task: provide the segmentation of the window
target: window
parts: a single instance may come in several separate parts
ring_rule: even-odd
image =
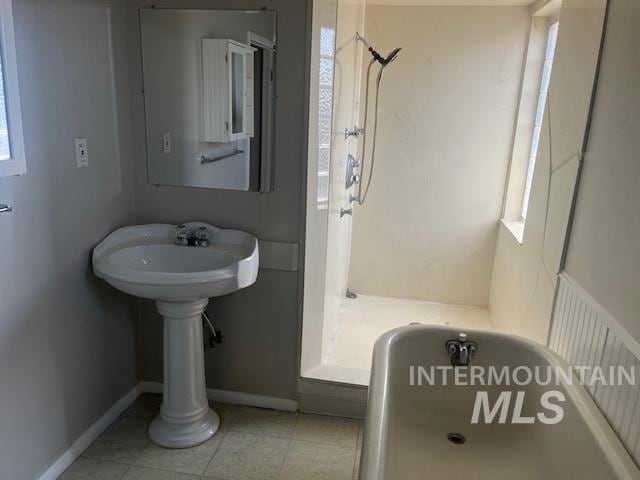
[[[13,25],[13,19],[11,7],[11,0],[0,0],[0,124],[0,177],[24,174],[26,170],[22,133],[22,122],[19,95]]]
[[[11,157],[11,150],[9,136],[8,123],[6,107],[6,98],[4,82],[3,62],[0,61],[0,160],[9,160]]]
[[[318,178],[317,201],[320,206],[327,205],[329,192],[329,179],[331,139],[333,95],[335,29],[322,27],[320,31],[319,103],[318,108]]]
[[[522,220],[526,219],[530,197],[533,177],[541,133],[543,119],[546,106],[555,50],[557,39],[559,24],[557,21],[550,26],[547,38],[545,58],[539,92],[539,95],[535,117],[534,127],[531,144],[523,197],[521,215]]]
[[[532,15],[529,38],[521,87],[521,91],[514,134],[502,223],[514,236],[519,243],[523,243],[526,218],[529,212],[529,204],[536,162],[538,155],[545,111],[551,81],[553,64],[560,25],[559,18],[561,2],[549,2]]]

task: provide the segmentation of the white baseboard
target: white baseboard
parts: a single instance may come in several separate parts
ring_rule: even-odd
[[[91,444],[97,438],[135,401],[141,393],[154,393],[161,394],[163,389],[162,383],[142,381],[119,400],[101,417],[93,424],[52,464],[39,476],[37,480],[56,480]],[[207,397],[212,400],[240,405],[287,411],[297,411],[298,403],[292,400],[225,390],[207,389]]]
[[[38,477],[38,480],[56,480],[91,444],[102,433],[132,404],[141,393],[139,383],[119,400],[103,415],[93,424],[51,465]]]
[[[207,389],[207,397],[212,400],[231,404],[257,407],[292,412],[298,411],[298,402],[292,400],[274,397],[270,397],[266,396],[241,392],[212,389]]]
[[[234,391],[213,389],[206,389],[207,397],[211,400],[239,405],[271,409],[294,412],[298,410],[298,403],[292,400]],[[148,382],[144,381],[139,384],[142,393],[154,393],[161,394],[163,387],[161,382]]]

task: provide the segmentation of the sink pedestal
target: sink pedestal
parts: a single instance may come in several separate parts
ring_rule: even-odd
[[[149,425],[149,435],[154,443],[167,448],[185,448],[197,445],[212,437],[218,430],[220,423],[218,415],[210,408],[207,400],[204,367],[204,358],[202,314],[209,300],[200,300],[188,302],[172,302],[156,301],[159,313],[164,317],[164,365],[163,398],[160,414]]]

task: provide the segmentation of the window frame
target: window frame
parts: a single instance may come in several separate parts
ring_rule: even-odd
[[[539,150],[539,144],[544,115],[547,109],[548,99],[548,93],[552,74],[560,22],[558,17],[550,18],[549,25],[546,31],[546,37],[545,60],[543,66],[542,74],[539,81],[539,97],[535,115],[534,128],[531,137],[531,146],[526,170],[524,187],[521,204],[520,221],[525,224],[528,210],[535,166]],[[556,27],[554,46],[552,50],[551,58],[548,56],[551,37],[554,26]],[[549,77],[546,88],[543,92],[543,85],[545,81],[544,74],[547,68],[549,64]],[[533,146],[537,128],[538,130],[538,141],[536,142],[535,153]],[[540,117],[540,125],[537,124],[538,117]],[[544,100],[541,99],[544,95]],[[542,105],[539,104],[542,100]]]
[[[513,235],[519,244],[523,244],[526,219],[523,214],[527,176],[531,162],[531,154],[542,84],[550,31],[551,27],[557,23],[561,23],[560,12],[562,1],[554,0],[546,3],[541,7],[531,11],[531,20],[529,36],[523,69],[518,108],[514,125],[513,138],[505,192],[501,222],[506,229]],[[536,174],[532,172],[532,186]],[[557,38],[554,53],[554,58],[557,50]],[[545,112],[547,109],[547,99],[545,99]]]
[[[10,151],[10,159],[0,160],[0,177],[4,177],[25,174],[27,170],[24,147],[20,98],[13,18],[12,5],[12,0],[0,0],[0,58],[4,83],[4,90]]]
[[[331,76],[331,83],[327,84],[323,84],[321,80],[318,83],[318,97],[321,98],[321,91],[329,92],[329,98],[330,112],[327,114],[320,113],[320,105],[318,105],[318,136],[317,153],[318,157],[317,174],[317,185],[316,200],[318,210],[324,210],[328,209],[331,185],[331,141],[333,125],[334,80],[335,70],[335,51],[336,29],[328,27],[320,27],[320,36],[324,30],[331,32],[332,38],[332,49],[330,53],[323,53],[321,44],[318,60],[322,65],[323,60],[332,63]],[[320,141],[320,127],[321,123],[328,123],[329,133],[329,140],[327,144]],[[327,160],[326,169],[320,167],[320,159],[323,152],[326,152]],[[322,194],[320,186],[322,180],[326,182],[326,195]],[[319,69],[319,75],[322,76],[321,67]]]

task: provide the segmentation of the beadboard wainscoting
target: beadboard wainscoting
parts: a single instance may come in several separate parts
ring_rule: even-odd
[[[623,367],[630,372],[632,365],[635,369],[635,385],[629,385],[624,382],[620,385],[586,385],[589,392],[637,464],[640,464],[640,388],[638,376],[640,372],[640,344],[578,284],[565,273],[560,274],[552,327],[548,343],[550,348],[574,366],[601,367],[609,382],[610,367]]]

